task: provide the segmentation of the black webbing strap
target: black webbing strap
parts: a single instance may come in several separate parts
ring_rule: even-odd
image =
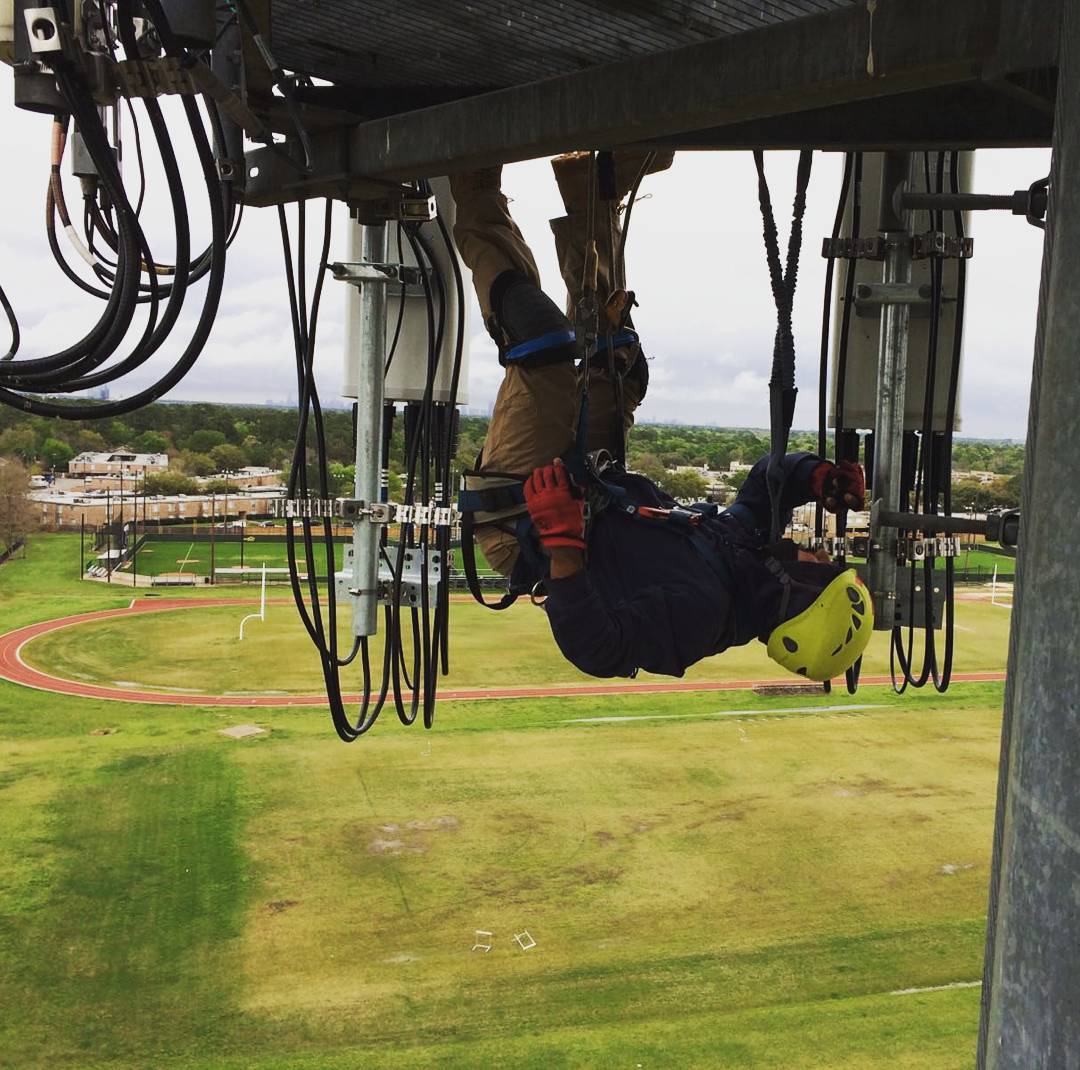
[[[497,611],[505,610],[518,599],[519,594],[508,588],[497,602],[488,602],[481,587],[476,564],[474,535],[475,524],[471,513],[463,513],[460,523],[461,538],[460,543],[462,566],[469,590],[475,601],[486,608]]]
[[[770,456],[767,475],[771,506],[771,541],[776,542],[782,535],[781,502],[784,483],[783,465],[793,420],[797,391],[795,387],[795,353],[792,329],[792,311],[802,239],[802,226],[813,152],[804,149],[799,156],[791,232],[789,238],[786,266],[781,267],[777,230],[761,151],[753,152],[758,175],[758,192],[771,285],[778,316],[770,384]]]

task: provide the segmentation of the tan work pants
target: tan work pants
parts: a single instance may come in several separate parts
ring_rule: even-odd
[[[574,443],[580,405],[580,379],[576,366],[568,362],[535,368],[508,365],[496,399],[482,454],[482,470],[525,477],[535,469],[565,455]],[[532,254],[509,212],[507,200],[498,188],[477,186],[468,175],[450,181],[458,209],[454,237],[464,262],[470,268],[485,323],[491,315],[489,296],[493,281],[506,270],[516,271],[541,284]],[[641,399],[636,381],[624,380],[623,414],[624,428],[620,429],[614,384],[607,369],[593,368],[589,373],[588,450],[617,449],[621,436],[633,426],[633,414]],[[551,221],[561,273],[568,290],[570,317],[581,294],[587,233],[584,213],[575,212],[576,204],[566,203],[568,215]],[[615,204],[598,203],[594,233],[598,251],[597,298],[602,308],[612,289],[612,235],[619,235]],[[509,576],[520,550],[512,526],[495,522],[477,526],[475,537],[492,569]],[[629,350],[616,350],[616,361],[626,362]]]

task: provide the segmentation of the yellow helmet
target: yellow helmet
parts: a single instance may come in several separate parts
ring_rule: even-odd
[[[815,681],[825,681],[840,676],[863,654],[869,642],[873,627],[873,610],[869,592],[854,569],[848,569],[831,581],[807,609],[776,627],[769,636],[767,647],[769,657],[788,670]]]

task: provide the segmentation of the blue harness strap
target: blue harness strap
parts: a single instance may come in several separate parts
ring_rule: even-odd
[[[550,332],[521,343],[508,350],[504,355],[507,362],[515,362],[548,350],[574,343],[576,339],[575,332],[571,329]]]
[[[525,360],[530,357],[536,357],[551,350],[556,350],[576,343],[577,336],[573,328],[551,332],[519,344],[505,352],[504,359],[508,364]],[[598,338],[595,349],[600,352],[637,343],[638,337],[634,331],[623,330],[610,337],[604,336]]]

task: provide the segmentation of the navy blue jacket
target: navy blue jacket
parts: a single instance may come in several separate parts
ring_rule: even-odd
[[[768,542],[771,511],[766,477],[767,458],[761,458],[748,475],[734,503],[721,513],[713,509],[696,528],[685,528],[670,522],[643,519],[616,508],[605,509],[593,520],[589,534],[586,569],[569,578],[547,581],[546,609],[553,635],[564,656],[581,671],[597,677],[631,676],[639,669],[663,675],[682,676],[686,668],[703,658],[767,634],[779,621],[781,588],[758,551]],[[812,499],[809,479],[820,458],[802,452],[785,457],[786,480],[782,507],[785,512]],[[669,507],[676,503],[642,475],[623,474],[614,478],[634,504]]]

